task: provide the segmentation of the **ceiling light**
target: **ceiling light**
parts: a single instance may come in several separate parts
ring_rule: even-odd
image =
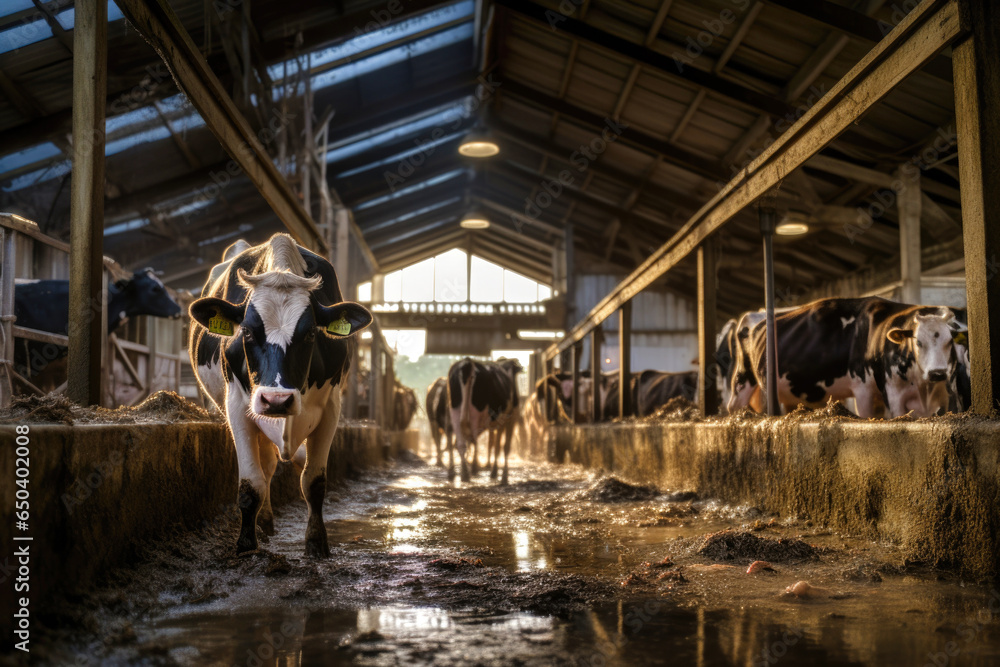
[[[485,229],[490,226],[490,222],[482,212],[477,210],[473,210],[466,214],[460,222],[460,227],[467,229]]]
[[[809,227],[805,222],[784,221],[776,227],[775,232],[776,234],[786,236],[795,236],[805,234],[809,231]]]
[[[816,219],[811,219],[809,213],[796,210],[788,210],[785,215],[781,218],[774,230],[774,234],[785,236],[796,236],[805,234],[810,231],[809,223]]]
[[[460,154],[467,157],[478,158],[485,158],[494,156],[500,152],[500,148],[489,132],[481,129],[474,129],[464,138],[458,149]]]

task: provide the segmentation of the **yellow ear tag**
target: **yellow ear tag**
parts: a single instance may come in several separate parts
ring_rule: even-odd
[[[327,331],[331,333],[343,336],[349,335],[351,330],[351,324],[346,319],[346,314],[342,311],[339,319],[328,324]]]
[[[959,332],[953,335],[953,343],[961,345],[967,345],[967,334],[964,332]]]
[[[217,316],[209,319],[209,331],[216,334],[228,336],[233,336],[233,322],[220,316]]]

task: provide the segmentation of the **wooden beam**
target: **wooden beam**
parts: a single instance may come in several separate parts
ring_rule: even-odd
[[[972,36],[953,48],[956,119],[958,142],[968,313],[970,368],[972,388],[972,411],[987,416],[1000,408],[1000,250],[1000,145],[996,142],[1000,132],[1000,113],[996,101],[1000,96],[1000,70],[996,67],[1000,57],[1000,47],[996,27],[1000,21],[1000,7],[990,0],[961,0],[960,4],[962,26],[971,32]]]
[[[105,346],[104,331],[106,323],[103,282],[103,221],[105,154],[105,106],[107,63],[107,3],[103,0],[79,0],[75,6],[73,77],[73,175],[71,187],[70,224],[69,336],[72,343],[68,348],[67,373],[69,398],[81,405],[100,405],[102,401],[102,359]]]
[[[631,342],[632,320],[632,301],[624,301],[618,310],[619,316],[618,328],[619,340],[619,417],[624,418],[631,415],[630,407],[632,402],[630,381],[631,375]]]
[[[664,140],[645,133],[633,127],[621,127],[617,140],[635,146],[641,151],[653,151],[662,155],[665,161],[687,171],[714,181],[724,177],[724,173],[720,165],[716,161],[674,145]],[[608,119],[598,114],[591,112],[527,86],[513,81],[505,81],[500,91],[505,95],[510,95],[555,112],[591,127],[615,132],[616,128],[610,124]]]
[[[250,125],[209,67],[166,0],[122,0],[117,4],[130,22],[151,44],[207,124],[239,167],[256,187],[297,242],[325,256],[330,252],[323,236],[275,165]]]
[[[682,80],[700,86],[748,107],[777,116],[784,116],[792,111],[789,106],[777,99],[733,81],[699,69],[693,66],[679,67],[673,58],[647,47],[598,28],[579,19],[565,15],[529,0],[495,0],[498,4],[571,36],[653,68],[671,78]]]
[[[741,171],[676,234],[621,283],[558,343],[545,351],[549,358],[567,348],[685,258],[709,235],[737,215],[839,135],[903,80],[961,34],[956,0],[926,0],[911,12],[886,39],[880,42],[823,97],[756,159]]]
[[[757,0],[744,15],[738,27],[726,47],[717,59],[712,72],[717,75],[720,74],[746,35],[755,19],[763,8],[763,3]]]

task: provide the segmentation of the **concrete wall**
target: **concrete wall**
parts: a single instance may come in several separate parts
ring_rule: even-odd
[[[899,544],[910,558],[953,568],[974,579],[996,578],[1000,570],[1000,422],[968,417],[918,422],[863,422],[852,420],[801,421],[791,418],[717,421],[702,423],[640,423],[555,428],[549,443],[535,444],[534,457],[546,456],[561,462],[565,458],[590,468],[604,469],[630,481],[655,484],[663,490],[695,490],[702,496],[755,507],[786,516],[800,515],[848,534]]]
[[[80,425],[30,424],[30,530],[16,534],[32,536],[32,542],[13,542],[15,498],[15,426],[0,425],[0,478],[4,490],[0,503],[0,625],[7,637],[14,602],[13,587],[2,566],[9,564],[16,570],[13,547],[29,543],[31,558],[30,595],[33,613],[56,593],[88,585],[113,567],[133,560],[146,540],[161,538],[174,529],[198,529],[235,504],[238,474],[235,451],[223,423],[187,423],[134,425]],[[406,449],[416,449],[417,430],[389,434],[385,438],[375,426],[354,423],[337,430],[328,465],[328,479],[332,485],[369,466],[378,465]],[[290,463],[280,463],[271,485],[274,505],[299,499],[298,482]]]

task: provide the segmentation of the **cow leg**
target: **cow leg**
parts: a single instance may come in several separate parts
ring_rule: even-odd
[[[508,473],[509,469],[509,454],[511,447],[511,442],[514,430],[514,424],[512,423],[507,425],[506,430],[506,435],[504,447],[504,467],[500,485],[505,486],[509,485],[509,477]]]
[[[268,485],[262,469],[257,439],[264,436],[246,414],[246,408],[249,397],[236,382],[229,386],[226,402],[227,418],[235,443],[239,473],[238,504],[241,516],[241,525],[236,547],[238,554],[257,550],[256,520],[264,499],[268,492]]]
[[[449,481],[453,480],[456,476],[455,467],[455,459],[454,461],[456,445],[454,441],[453,442],[454,434],[445,432],[445,441],[448,452],[448,477]]]
[[[498,476],[498,460],[500,432],[498,428],[494,427],[489,429],[489,434],[487,458],[487,467],[490,467],[490,457],[493,456],[490,478],[495,480]]]
[[[327,558],[330,553],[327,533],[323,515],[323,504],[326,493],[326,468],[333,439],[339,420],[341,409],[340,392],[333,391],[328,407],[316,428],[308,437],[305,444],[306,454],[305,464],[300,481],[300,487],[308,507],[308,515],[305,539],[305,556],[315,558]]]
[[[435,465],[438,467],[444,467],[442,452],[442,437],[446,435],[442,433],[437,429],[433,429],[434,433],[434,441],[436,453],[436,461]],[[447,444],[447,440],[445,440],[445,444]]]
[[[262,500],[262,506],[257,518],[257,524],[266,536],[271,536],[275,534],[273,514],[270,496],[270,483],[277,465],[277,451],[273,443],[261,433],[257,437],[258,453],[265,482],[266,492]]]
[[[479,471],[478,444],[478,437],[474,437],[472,441],[472,448],[471,475],[478,475]],[[462,481],[468,481],[467,479]]]

